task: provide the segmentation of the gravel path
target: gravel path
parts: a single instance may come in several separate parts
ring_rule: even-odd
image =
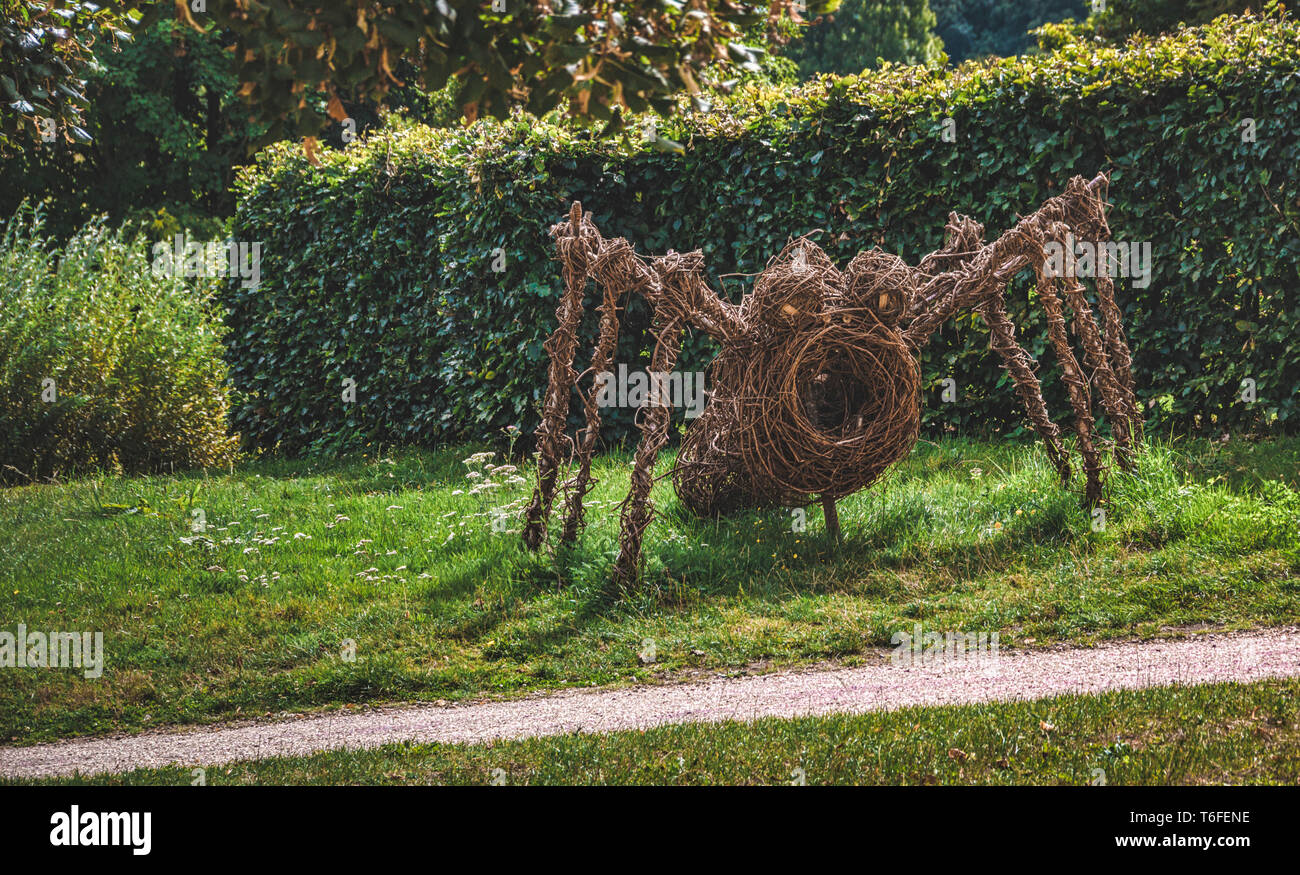
[[[574,732],[609,732],[671,724],[885,710],[914,705],[940,705],[1038,698],[1064,693],[1096,693],[1111,689],[1300,676],[1300,630],[1292,628],[1231,635],[1198,635],[1186,639],[1108,644],[1093,648],[1002,652],[993,660],[951,660],[938,664],[905,666],[888,663],[866,667],[714,679],[706,682],[638,686],[617,690],[570,691],[518,700],[449,706],[423,705],[326,714],[289,720],[106,738],[71,740],[30,747],[0,747],[0,776],[37,778],[82,773],[120,772],[145,767],[216,765],[243,759],[306,754],[327,749],[371,747],[404,740],[467,743]]]

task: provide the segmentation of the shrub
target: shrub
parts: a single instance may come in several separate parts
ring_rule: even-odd
[[[231,375],[246,396],[235,422],[256,444],[290,450],[368,442],[430,443],[493,436],[508,424],[531,430],[545,375],[544,343],[561,286],[546,230],[579,198],[607,235],[625,235],[644,253],[703,249],[711,285],[736,299],[754,273],[793,235],[823,229],[819,240],[842,265],[858,250],[881,244],[913,263],[940,246],[949,210],[972,214],[994,236],[1063,188],[1070,176],[1112,171],[1110,224],[1117,240],[1152,242],[1155,268],[1148,287],[1117,284],[1150,426],[1161,430],[1295,428],[1300,421],[1300,128],[1300,27],[1276,10],[1116,47],[1068,41],[1053,53],[963,65],[955,71],[897,67],[796,88],[750,87],[711,109],[660,126],[685,152],[646,147],[639,134],[604,140],[523,118],[456,131],[411,127],[371,138],[312,166],[293,145],[274,148],[239,176],[235,238],[263,242],[263,282],[256,291],[229,288]],[[923,352],[928,430],[1016,433],[1023,415],[981,323],[969,313],[946,326]],[[1069,411],[1036,297],[1023,277],[1008,294],[1021,341],[1042,361],[1047,401],[1057,415]],[[636,368],[648,355],[646,307],[633,302],[617,360]],[[710,346],[697,335],[689,340],[679,367],[693,370],[706,363]],[[604,435],[614,441],[632,433],[629,411],[610,410]],[[939,405],[938,381],[956,378],[958,402]],[[344,378],[357,380],[357,403],[339,400]],[[1255,403],[1241,401],[1241,382],[1255,380]],[[956,144],[941,137],[946,117],[956,124]],[[1255,120],[1256,141],[1243,138],[1244,119]],[[593,296],[584,355],[595,327]]]
[[[42,235],[43,221],[39,213],[23,207],[6,225],[0,247],[0,482],[16,482],[98,468],[145,471],[225,464],[232,460],[237,439],[227,435],[228,402],[219,317],[212,309],[212,288],[152,274],[145,243],[108,230],[101,220],[89,223],[57,251]]]
[[[1062,32],[1071,32],[1078,37],[1095,38],[1111,42],[1122,41],[1136,33],[1152,35],[1174,31],[1181,27],[1206,24],[1225,14],[1239,14],[1261,6],[1258,0],[1108,0],[1099,11],[1094,11],[1089,3],[1088,14],[1077,22],[1062,22],[1063,31],[1053,24],[1043,28],[1039,35],[1039,45],[1053,46]]]

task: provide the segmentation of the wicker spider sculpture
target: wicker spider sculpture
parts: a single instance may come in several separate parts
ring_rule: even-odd
[[[1015,274],[1031,269],[1074,413],[1073,428],[1085,478],[1083,501],[1089,507],[1101,498],[1102,459],[1094,439],[1091,389],[1099,392],[1121,468],[1132,469],[1141,434],[1127,343],[1108,271],[1096,270],[1095,289],[1100,325],[1079,278],[1053,275],[1045,266],[1044,246],[1073,240],[1109,241],[1105,213],[1106,175],[1085,182],[1081,176],[991,244],[983,241],[983,227],[968,217],[950,213],[945,245],[913,267],[878,249],[858,253],[842,271],[808,238],[796,238],[768,264],[740,305],[731,304],[705,285],[701,252],[642,258],[624,238],[605,239],[575,202],[566,221],[551,227],[566,285],[556,313],[558,326],[547,342],[549,382],[537,431],[538,481],[525,515],[524,542],[534,551],[546,541],[547,525],[558,487],[567,507],[560,542],[573,543],[584,522],[583,498],[592,487],[591,464],[601,422],[598,380],[582,394],[586,425],[572,438],[565,433],[571,393],[583,376],[608,373],[618,340],[620,308],[631,294],[641,294],[653,307],[650,400],[637,414],[641,438],[634,457],[630,491],[621,507],[620,551],[613,574],[618,583],[629,586],[639,578],[641,538],[652,517],[652,465],[669,438],[670,412],[661,379],[673,370],[686,328],[701,328],[722,346],[708,371],[712,388],[707,406],[686,430],[672,477],[677,496],[696,513],[717,514],[744,507],[802,507],[820,500],[828,531],[840,539],[835,500],[870,486],[915,446],[920,422],[920,349],[946,319],[972,308],[990,328],[992,346],[1014,379],[1017,393],[1064,486],[1071,478],[1071,458],[1044,402],[1034,360],[1018,343],[1005,307],[1004,291]],[[589,368],[580,375],[573,366],[588,279],[600,286],[599,331]],[[1083,350],[1084,373],[1066,332],[1066,307]],[[561,484],[560,469],[567,461],[572,474]]]

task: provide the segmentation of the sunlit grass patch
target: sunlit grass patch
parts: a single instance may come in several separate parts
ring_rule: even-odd
[[[532,471],[464,449],[433,453],[405,452],[341,463],[261,460],[221,473],[127,478],[109,476],[0,491],[0,627],[103,631],[107,652],[104,676],[96,680],[54,670],[0,670],[0,738],[16,741],[378,701],[473,698],[565,686],[633,682],[682,671],[737,670],[866,657],[916,622],[941,631],[1000,631],[1007,646],[1157,633],[1171,626],[1206,624],[1232,628],[1293,622],[1300,613],[1300,496],[1277,472],[1300,469],[1300,440],[1283,439],[1238,452],[1219,444],[1154,445],[1135,476],[1112,471],[1102,524],[1061,486],[1038,446],[953,439],[922,445],[875,488],[841,501],[842,546],[825,536],[819,506],[808,507],[802,526],[790,510],[749,511],[719,519],[695,517],[681,507],[664,479],[652,494],[661,514],[647,531],[645,585],[623,594],[608,583],[617,546],[619,505],[627,491],[628,453],[599,456],[585,530],[573,548],[531,554],[520,545],[518,510],[530,495]],[[1256,459],[1261,477],[1234,475],[1229,459]],[[654,663],[638,658],[646,638],[656,642]]]

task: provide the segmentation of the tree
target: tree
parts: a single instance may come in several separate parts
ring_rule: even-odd
[[[1005,57],[1024,53],[1034,47],[1035,41],[1029,31],[1047,22],[1057,22],[1069,18],[1081,21],[1086,18],[1091,0],[929,0],[937,20],[936,32],[943,42],[944,48],[953,63],[991,55]]]
[[[1094,8],[1090,1],[1086,7],[1093,12],[1084,21],[1047,24],[1035,31],[1040,50],[1051,51],[1066,43],[1082,38],[1118,44],[1139,33],[1154,36],[1187,27],[1207,24],[1222,15],[1238,15],[1253,9],[1281,7],[1276,0],[1219,0],[1107,0],[1100,8]]]
[[[1258,10],[1262,4],[1261,0],[1107,0],[1103,9],[1090,16],[1087,24],[1094,33],[1106,39],[1119,40],[1138,32],[1154,35],[1177,29],[1181,25],[1193,26],[1207,23],[1224,14],[1238,14],[1252,8]]]
[[[422,90],[435,93],[453,78],[462,83],[455,102],[468,119],[484,114],[505,117],[516,106],[540,115],[561,105],[574,115],[608,120],[616,109],[670,111],[677,93],[698,93],[715,66],[735,65],[753,72],[764,49],[742,42],[742,30],[767,22],[766,32],[775,40],[795,0],[373,0],[340,0],[326,4],[303,0],[193,0],[74,3],[47,8],[36,0],[3,0],[3,60],[1,86],[22,121],[5,118],[6,132],[39,135],[42,113],[62,119],[73,139],[85,135],[77,110],[85,105],[83,72],[102,33],[126,39],[125,25],[143,29],[172,14],[202,32],[214,29],[230,34],[239,94],[267,129],[254,146],[289,137],[307,137],[309,149],[330,118],[346,118],[343,95],[381,105],[389,89],[409,81],[399,76],[400,62],[405,60]]]
[[[943,46],[933,31],[936,19],[926,0],[846,0],[835,13],[810,25],[799,40],[791,42],[785,54],[798,63],[800,72],[805,78],[820,73],[846,74],[858,73],[883,61],[911,64],[929,64],[938,61]]]
[[[42,204],[45,216],[44,232],[60,240],[69,236],[93,215],[107,214],[112,221],[139,225],[156,239],[168,239],[183,228],[208,237],[218,233],[221,220],[233,214],[235,199],[230,187],[237,167],[248,160],[248,146],[266,130],[266,124],[249,122],[249,111],[239,97],[231,35],[212,27],[202,31],[168,18],[138,29],[131,43],[98,42],[82,90],[88,101],[78,126],[90,138],[60,138],[0,156],[0,215],[10,215],[24,199]],[[390,90],[387,108],[431,124],[450,124],[459,115],[451,108],[451,88],[431,95],[410,86]],[[344,92],[343,102],[358,134],[383,123],[377,107],[353,100]],[[322,142],[341,148],[344,127],[336,123],[323,132]],[[407,75],[404,61],[396,68],[399,76]],[[317,97],[317,106],[324,111],[325,98]]]
[[[250,124],[237,91],[232,54],[224,50],[221,34],[200,32],[169,19],[138,30],[131,43],[97,45],[82,89],[88,101],[80,124],[89,141],[58,139],[5,156],[0,184],[0,211],[10,212],[25,198],[44,203],[47,233],[62,239],[95,214],[106,213],[115,221],[149,220],[160,237],[186,227],[215,234],[218,218],[232,214],[234,203],[230,189],[236,165],[247,160],[247,144],[264,129]]]
[[[762,49],[741,42],[742,29],[767,21],[773,34],[794,0],[688,0],[387,0],[343,0],[325,5],[296,0],[177,0],[176,11],[195,28],[220,27],[233,33],[239,93],[270,126],[261,143],[291,137],[308,137],[309,150],[329,119],[346,117],[341,91],[373,104],[383,103],[387,91],[408,81],[397,73],[399,58],[408,62],[421,89],[436,92],[454,77],[462,83],[455,101],[467,119],[489,114],[503,119],[516,106],[539,115],[561,106],[574,115],[607,120],[615,110],[670,112],[676,93],[698,93],[713,66],[733,64],[755,70]],[[316,93],[326,98],[323,112],[310,97]]]
[[[88,103],[84,90],[86,74],[94,68],[94,47],[104,42],[128,41],[129,11],[134,4],[97,5],[89,2],[37,2],[33,0],[0,0],[0,94],[5,106],[0,118],[0,151],[8,152],[14,143],[33,140],[48,143],[61,139],[89,142],[90,134],[83,129],[81,113]]]

